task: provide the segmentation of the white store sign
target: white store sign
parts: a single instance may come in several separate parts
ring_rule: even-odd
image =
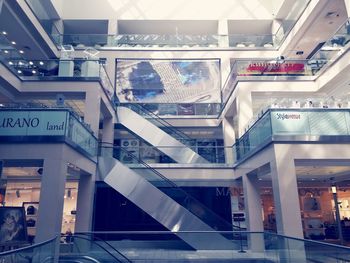
[[[69,114],[67,111],[0,111],[0,136],[65,136],[66,130]]]

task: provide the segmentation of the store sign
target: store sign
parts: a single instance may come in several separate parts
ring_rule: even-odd
[[[303,112],[280,111],[272,111],[271,114],[271,118],[273,133],[276,134],[304,134],[308,133],[307,113]]]
[[[302,111],[298,112],[290,111],[271,111],[271,120],[272,124],[273,134],[298,135],[298,134],[309,135],[349,135],[350,127],[349,128],[350,120],[350,116],[349,112],[345,111]]]
[[[66,132],[66,129],[68,117],[68,112],[64,111],[0,111],[0,136],[64,136]]]

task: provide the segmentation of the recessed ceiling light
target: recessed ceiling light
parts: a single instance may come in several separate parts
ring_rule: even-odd
[[[18,70],[17,73],[21,74],[23,72],[20,70]]]
[[[23,50],[19,50],[19,53],[24,54],[24,51]]]
[[[29,61],[29,65],[33,65],[34,63],[31,61]]]
[[[12,65],[13,65],[13,62],[11,61],[7,64]]]
[[[4,53],[7,54],[10,52],[7,50],[5,50]]]
[[[44,65],[44,62],[42,61],[39,62],[40,65]]]
[[[35,74],[36,74],[36,70],[32,70],[32,73]]]
[[[16,42],[15,41],[11,41],[11,44],[16,45]]]
[[[21,61],[17,64],[22,65],[23,65],[23,63]]]
[[[2,31],[3,36],[4,35],[7,35],[7,32],[6,31]]]

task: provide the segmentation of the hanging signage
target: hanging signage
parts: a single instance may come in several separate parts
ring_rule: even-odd
[[[66,132],[67,122],[69,113],[66,111],[0,111],[0,136],[64,136]]]

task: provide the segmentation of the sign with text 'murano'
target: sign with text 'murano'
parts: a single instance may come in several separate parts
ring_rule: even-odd
[[[0,111],[0,136],[65,136],[66,132],[67,124],[69,117],[69,113],[66,111],[6,111]]]

